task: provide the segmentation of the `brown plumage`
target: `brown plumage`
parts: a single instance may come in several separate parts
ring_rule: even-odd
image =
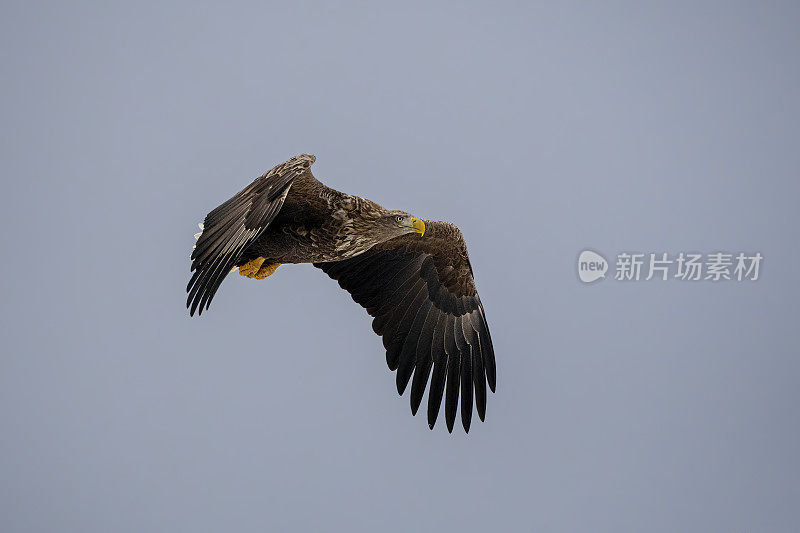
[[[427,417],[432,430],[444,396],[447,427],[452,432],[460,396],[462,426],[469,431],[474,400],[481,421],[485,415],[487,382],[494,393],[496,380],[495,358],[483,307],[475,289],[473,274],[462,234],[455,225],[445,222],[421,221],[404,212],[387,210],[374,202],[331,189],[314,178],[310,169],[316,157],[304,153],[278,165],[207,215],[191,257],[193,274],[187,287],[189,314],[206,309],[225,276],[237,267],[242,275],[260,279],[273,273],[280,263],[312,263],[338,282],[373,318],[373,330],[382,336],[389,368],[397,371],[397,389],[401,395],[411,381],[410,407],[415,415],[430,381]]]

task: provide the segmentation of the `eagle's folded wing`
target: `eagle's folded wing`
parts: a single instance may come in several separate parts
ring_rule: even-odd
[[[203,228],[191,257],[193,274],[187,287],[187,305],[192,315],[199,306],[199,314],[210,305],[211,300],[225,277],[236,264],[244,249],[257,239],[279,212],[294,179],[308,170],[315,160],[313,155],[303,154],[292,158],[259,177],[230,199],[216,208],[207,215],[203,224]]]
[[[452,431],[458,407],[459,391],[461,400],[461,418],[465,431],[469,430],[472,415],[473,395],[480,420],[484,420],[486,404],[486,382],[494,393],[496,382],[495,358],[483,307],[476,291],[471,267],[462,235],[458,228],[449,223],[425,221],[425,235],[410,234],[387,241],[352,259],[314,264],[340,283],[373,318],[373,330],[382,336],[389,368],[397,371],[396,379],[398,391],[401,395],[412,380],[410,399],[412,412],[416,415],[429,379],[428,424],[433,429],[444,396],[447,428]]]

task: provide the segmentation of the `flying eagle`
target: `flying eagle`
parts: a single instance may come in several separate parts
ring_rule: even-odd
[[[310,168],[317,158],[304,154],[293,157],[264,174],[206,216],[193,251],[187,303],[191,315],[207,308],[226,275],[236,269],[243,276],[260,280],[272,275],[280,264],[311,263],[332,278],[374,317],[372,329],[382,337],[389,369],[396,370],[396,385],[401,396],[411,380],[411,411],[416,415],[430,377],[427,415],[430,429],[434,426],[444,395],[447,430],[452,432],[460,397],[462,426],[469,432],[474,399],[480,420],[485,420],[486,383],[494,393],[496,382],[495,357],[483,307],[476,290],[472,270],[462,233],[452,223],[420,220],[405,212],[386,209],[372,201],[333,190],[314,178]]]

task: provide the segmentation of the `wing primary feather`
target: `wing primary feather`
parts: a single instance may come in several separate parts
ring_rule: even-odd
[[[410,397],[412,412],[415,415],[421,403],[430,374],[433,363],[432,352],[432,338],[440,313],[434,305],[430,305],[415,348],[415,361],[414,372]]]
[[[482,304],[479,303],[479,312],[481,323],[481,327],[479,333],[482,350],[484,357],[484,362],[486,377],[490,389],[494,394],[496,387],[496,364],[494,351],[488,326]]]
[[[444,330],[448,321],[451,317],[444,313],[439,313],[431,344],[431,356],[433,364],[433,369],[430,384],[429,391],[427,416],[430,429],[434,427],[442,401],[446,377],[447,357],[444,344]]]
[[[462,422],[465,432],[469,432],[472,414],[473,392],[472,374],[473,370],[472,365],[473,358],[471,352],[471,346],[467,345],[467,352],[462,355],[461,384],[461,414]]]
[[[396,380],[398,394],[402,395],[411,377],[414,367],[416,348],[419,339],[431,305],[430,301],[424,299],[417,308],[416,312],[404,340],[398,361]]]
[[[192,308],[189,315],[192,315],[197,307],[199,307],[201,315],[203,306],[208,299],[209,293],[209,288],[215,284],[218,276],[225,277],[230,269],[225,268],[226,264],[233,263],[232,259],[239,245],[239,239],[247,230],[242,226],[237,233],[235,238],[228,243],[223,249],[220,256],[215,261],[207,271],[206,275],[201,277],[197,285],[193,288],[192,292],[194,292]]]
[[[475,406],[481,421],[485,421],[486,399],[486,378],[482,348],[478,332],[474,328],[473,320],[480,319],[476,316],[476,311],[466,316],[469,317],[469,333],[467,338],[470,343],[472,356],[473,382],[475,397]]]
[[[458,401],[460,384],[461,362],[460,354],[457,350],[452,353],[448,353],[447,373],[445,399],[445,415],[448,432],[452,433],[458,408]],[[453,327],[455,327],[458,317],[453,322]],[[450,325],[450,321],[448,321],[448,326]]]
[[[420,303],[424,294],[424,284],[420,279],[414,287],[403,300],[403,302],[391,320],[389,327],[385,331],[383,337],[383,342],[387,352],[387,364],[392,371],[398,368],[400,354],[406,337],[415,317]],[[395,319],[396,315],[400,315],[399,317]]]
[[[252,230],[247,230],[242,227],[222,251],[222,253],[208,269],[208,274],[201,279],[198,283],[198,291],[194,297],[196,298],[194,307],[198,307],[200,315],[204,307],[207,309],[214,294],[221,283],[228,274],[240,255]]]
[[[472,402],[472,396],[471,357],[470,348],[464,336],[464,325],[465,315],[461,315],[456,318],[454,326],[454,340],[459,353],[460,365],[460,382],[461,410],[462,424],[468,433],[471,418]],[[465,412],[467,407],[469,407],[469,415]],[[469,373],[469,379],[466,378]]]

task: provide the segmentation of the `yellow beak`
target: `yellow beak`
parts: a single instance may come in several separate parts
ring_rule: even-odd
[[[412,227],[414,231],[415,232],[421,234],[419,235],[424,235],[425,231],[425,225],[423,221],[419,219],[415,218],[412,217]]]

